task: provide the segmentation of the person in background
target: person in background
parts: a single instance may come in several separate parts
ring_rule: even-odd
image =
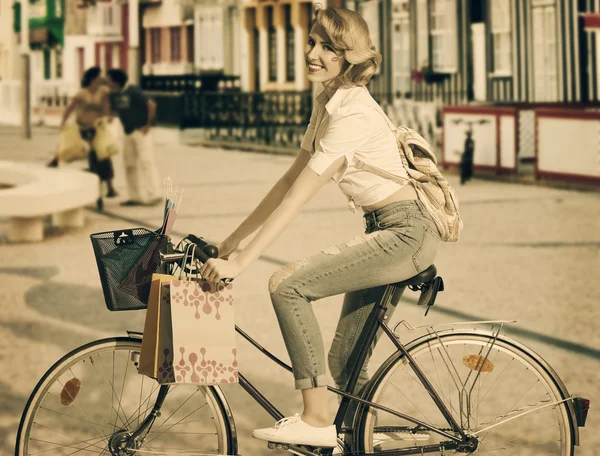
[[[95,151],[92,147],[92,142],[96,134],[95,122],[102,117],[110,115],[110,90],[104,78],[100,67],[95,66],[88,69],[84,72],[81,83],[81,89],[71,100],[64,113],[60,126],[61,130],[72,113],[76,112],[76,122],[79,127],[81,137],[91,146],[88,156],[89,170],[97,174],[101,181],[106,182],[108,190],[106,197],[114,197],[118,195],[113,185],[114,172],[111,158],[99,160]],[[48,164],[49,168],[58,166],[58,155]]]
[[[111,90],[111,99],[112,111],[117,113],[123,126],[125,135],[123,153],[129,199],[120,204],[125,206],[152,205],[160,203],[162,199],[159,194],[158,173],[156,168],[151,130],[151,126],[156,116],[156,103],[147,97],[139,87],[127,84],[128,76],[126,72],[120,69],[110,69],[107,73],[109,86]]]
[[[461,177],[460,181],[462,185],[472,178],[473,174],[474,147],[474,141],[472,138],[472,131],[470,128],[466,133],[467,137],[465,141],[464,147],[464,151],[461,156],[460,165],[460,175]]]

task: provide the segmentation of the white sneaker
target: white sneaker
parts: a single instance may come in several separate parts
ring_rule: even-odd
[[[269,442],[288,444],[307,445],[319,447],[335,447],[337,444],[337,434],[335,425],[324,427],[314,427],[302,421],[298,413],[291,417],[285,418],[277,422],[274,427],[254,430],[252,434],[254,438],[265,440]]]

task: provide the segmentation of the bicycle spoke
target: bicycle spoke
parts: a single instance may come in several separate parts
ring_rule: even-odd
[[[112,400],[113,396],[117,396],[116,390],[114,384],[114,352],[113,355],[113,381],[111,381],[110,377],[106,377],[111,388],[111,408],[115,411],[116,415],[115,422],[115,430],[116,428],[116,419],[120,417],[119,412],[114,406],[114,401]],[[103,371],[106,372],[106,368],[99,354],[97,356],[99,361],[102,366]],[[118,405],[119,410],[123,410],[122,405],[119,400]],[[123,426],[125,426],[125,422],[122,417],[121,420],[122,424],[123,422]]]
[[[195,413],[197,411],[203,408],[206,404],[204,404],[204,405],[193,411],[176,423],[170,426],[170,427],[154,436],[155,437],[148,442],[150,442],[154,440],[166,432],[174,427],[179,424],[188,417]],[[163,427],[161,426],[156,430],[159,430]],[[164,427],[164,422],[163,425]]]
[[[98,437],[102,438],[102,433],[98,431],[91,421],[87,415],[81,408],[78,403],[74,399],[71,395],[71,394],[67,392],[67,393],[71,399],[73,399],[73,400],[72,404],[76,404],[75,405],[79,411],[83,414],[85,418],[85,422],[86,422],[92,426],[94,430],[98,435]],[[58,382],[63,389],[64,390],[65,389],[65,385],[58,378]],[[106,437],[106,435],[103,436]]]
[[[32,438],[31,440],[47,444],[54,445],[55,447],[75,449],[79,451],[84,450],[96,444],[94,444],[82,449],[76,446],[73,446],[77,443],[82,443],[86,442],[87,443],[86,441],[79,442],[75,442],[75,444],[63,444],[55,442],[45,440],[41,439],[36,439]],[[30,453],[30,455],[34,455],[46,453],[48,451],[56,451],[56,448],[51,448],[51,449],[33,453]],[[97,440],[101,442],[102,439]]]
[[[399,388],[394,384],[391,385],[401,394],[401,395],[405,397],[408,402],[417,410],[420,415],[422,415],[425,420],[428,424],[433,424],[433,421],[428,418],[423,411],[421,411],[411,399],[409,399],[407,395]]]
[[[57,411],[49,408],[40,406],[40,409],[48,411],[58,415],[64,416],[71,419],[81,422],[82,420],[80,417],[76,417],[63,413]],[[95,425],[101,427],[107,427],[112,429],[112,425],[109,423],[105,424],[97,423],[99,422],[94,422],[94,423],[83,420],[84,421],[82,422],[87,422],[92,425]]]
[[[143,412],[141,412],[141,406],[132,412],[130,416],[126,417],[124,427],[128,429],[133,420],[135,414],[137,413],[138,427],[139,425],[141,416],[146,416],[149,410],[151,410],[154,406],[154,402],[153,404],[150,400],[154,394],[161,386],[157,383],[148,396],[142,403],[142,405],[147,405]],[[143,376],[142,379],[143,382]]]
[[[92,375],[96,382],[98,387],[105,397],[110,405],[112,410],[109,416],[109,420],[112,415],[112,411],[115,411],[117,417],[119,416],[119,412],[115,409],[114,404],[112,400],[112,392],[111,394],[111,398],[108,397],[108,395],[98,380],[97,376]],[[90,358],[89,364],[93,366],[95,370],[100,369]],[[112,424],[113,428],[113,432],[117,429],[116,422]],[[86,360],[82,360],[83,365],[87,365]],[[112,389],[112,385],[109,379],[108,382]],[[101,364],[102,363],[100,358],[98,354],[98,358]],[[101,367],[104,369],[104,366]]]

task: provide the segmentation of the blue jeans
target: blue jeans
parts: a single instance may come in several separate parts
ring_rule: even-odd
[[[410,200],[390,204],[372,213],[377,223],[367,223],[366,233],[347,242],[330,247],[310,257],[284,266],[270,278],[269,291],[292,365],[296,390],[327,385],[326,367],[322,335],[312,307],[312,302],[322,298],[345,293],[344,303],[328,359],[329,369],[338,387],[345,388],[353,364],[352,353],[366,320],[374,306],[381,298],[387,285],[411,278],[433,264],[440,242],[435,224],[420,201]],[[367,369],[368,357],[354,391],[359,391],[368,380]],[[388,315],[394,310],[403,290],[398,290]],[[369,352],[369,358],[375,345],[375,341]]]

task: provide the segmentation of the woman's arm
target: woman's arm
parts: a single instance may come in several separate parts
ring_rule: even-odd
[[[210,281],[215,282],[223,278],[233,278],[241,273],[267,249],[296,216],[301,209],[335,174],[341,168],[345,161],[346,157],[339,157],[320,175],[309,168],[305,167],[278,206],[267,219],[257,234],[235,259],[230,261],[210,259],[199,269],[203,277]]]
[[[234,249],[245,239],[257,230],[267,219],[280,204],[310,159],[310,153],[300,148],[300,151],[292,165],[271,189],[263,199],[247,218],[228,237],[222,244]],[[232,252],[222,252],[226,255]]]
[[[72,97],[68,105],[63,114],[62,120],[61,121],[60,128],[62,129],[67,120],[71,114],[76,108],[78,104],[80,101],[80,93],[78,92],[77,94]]]
[[[104,92],[103,101],[103,116],[109,117],[109,121],[112,121],[113,116],[110,98],[110,89],[107,87]]]

